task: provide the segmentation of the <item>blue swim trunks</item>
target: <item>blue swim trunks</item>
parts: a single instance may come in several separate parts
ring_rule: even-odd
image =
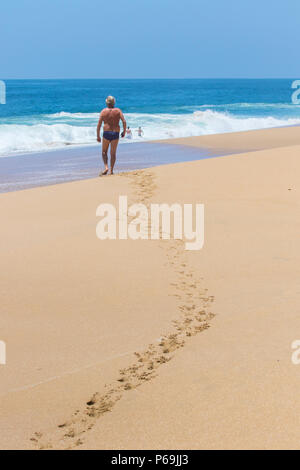
[[[109,131],[104,131],[103,134],[103,138],[107,140],[111,141],[119,139],[119,132]]]

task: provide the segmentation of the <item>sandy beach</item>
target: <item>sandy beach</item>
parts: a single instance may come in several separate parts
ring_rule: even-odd
[[[0,449],[299,449],[299,394],[300,366],[293,365],[291,343],[300,337],[300,259],[299,236],[300,127],[283,128],[178,139],[163,142],[235,153],[222,157],[160,166],[117,175],[0,194],[1,232],[1,304],[0,337],[7,345],[7,365],[0,365]],[[103,202],[117,204],[119,195],[128,195],[129,203],[203,203],[205,207],[205,244],[201,251],[186,251],[181,240],[99,240],[96,236],[96,207]]]

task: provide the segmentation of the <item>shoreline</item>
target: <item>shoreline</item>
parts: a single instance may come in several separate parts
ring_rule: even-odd
[[[240,152],[263,150],[263,149],[272,148],[284,147],[292,145],[298,145],[299,143],[300,126],[293,125],[291,126],[287,126],[253,130],[215,134],[168,139],[168,142],[176,145],[184,145],[194,147],[198,147],[202,146],[208,149],[232,151],[233,153]],[[165,140],[156,140],[152,142],[164,144]]]
[[[283,129],[296,128],[300,129],[300,125],[294,124],[292,125],[280,126],[249,130],[243,131],[245,130],[220,133],[207,134],[192,136],[164,138],[165,139],[157,139],[129,142],[125,139],[121,145],[150,144],[157,143],[161,143],[181,145],[187,145],[186,141],[187,142],[191,141],[188,145],[197,147],[200,145],[203,139],[203,144],[208,138],[208,141],[228,136],[235,135],[239,135],[258,132],[271,131],[279,129]],[[2,159],[17,157],[22,157],[40,155],[51,153],[55,153],[73,151],[87,149],[95,149],[99,148],[99,144],[89,143],[91,144],[66,144],[65,146],[54,148],[50,148],[39,150],[23,152],[22,151],[4,155],[0,155],[0,159]],[[240,148],[239,151],[247,150]],[[210,146],[214,148],[215,144]],[[259,150],[259,148],[255,148],[255,150]]]
[[[33,188],[67,183],[68,182],[97,178],[103,165],[100,146],[92,146],[83,150],[82,148],[52,151],[34,154],[28,154],[20,156],[0,158],[0,194]],[[115,174],[172,163],[224,156],[232,152],[202,148],[196,148],[179,145],[152,143],[147,145],[143,142],[119,146]]]
[[[264,129],[260,130],[209,135],[129,143],[125,143],[119,146],[117,158],[116,173],[136,170],[185,161],[191,161],[230,155],[240,153],[300,144],[300,126],[288,126],[288,127]],[[19,154],[12,157],[0,157],[0,193],[12,192],[21,190],[82,180],[97,177],[102,166],[101,149],[100,145],[91,145],[87,147],[70,147],[63,149],[56,149],[33,153]]]

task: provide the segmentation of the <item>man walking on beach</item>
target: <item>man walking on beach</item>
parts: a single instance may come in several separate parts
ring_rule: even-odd
[[[106,99],[106,105],[108,106],[101,111],[99,120],[97,128],[97,141],[101,143],[100,130],[103,122],[104,124],[104,128],[102,146],[102,156],[105,167],[105,169],[100,175],[107,175],[109,170],[108,165],[108,150],[110,145],[111,160],[110,163],[110,174],[113,174],[113,171],[116,159],[116,152],[119,140],[120,131],[120,127],[119,122],[122,121],[123,125],[123,131],[121,134],[122,139],[126,133],[126,122],[124,116],[122,112],[119,108],[115,108],[115,98],[112,96],[108,96]]]

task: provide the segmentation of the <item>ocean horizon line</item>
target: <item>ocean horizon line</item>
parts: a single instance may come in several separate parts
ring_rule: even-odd
[[[128,80],[137,80],[141,81],[154,80],[209,80],[266,80],[295,80],[297,77],[161,77],[163,78],[155,77],[151,78],[147,77],[128,78],[124,77],[103,77],[105,78],[97,77],[57,77],[51,78],[45,77],[37,78],[39,77],[25,78],[12,78],[0,77],[1,80],[8,81],[45,81],[68,80],[106,80],[121,80],[119,81]]]

